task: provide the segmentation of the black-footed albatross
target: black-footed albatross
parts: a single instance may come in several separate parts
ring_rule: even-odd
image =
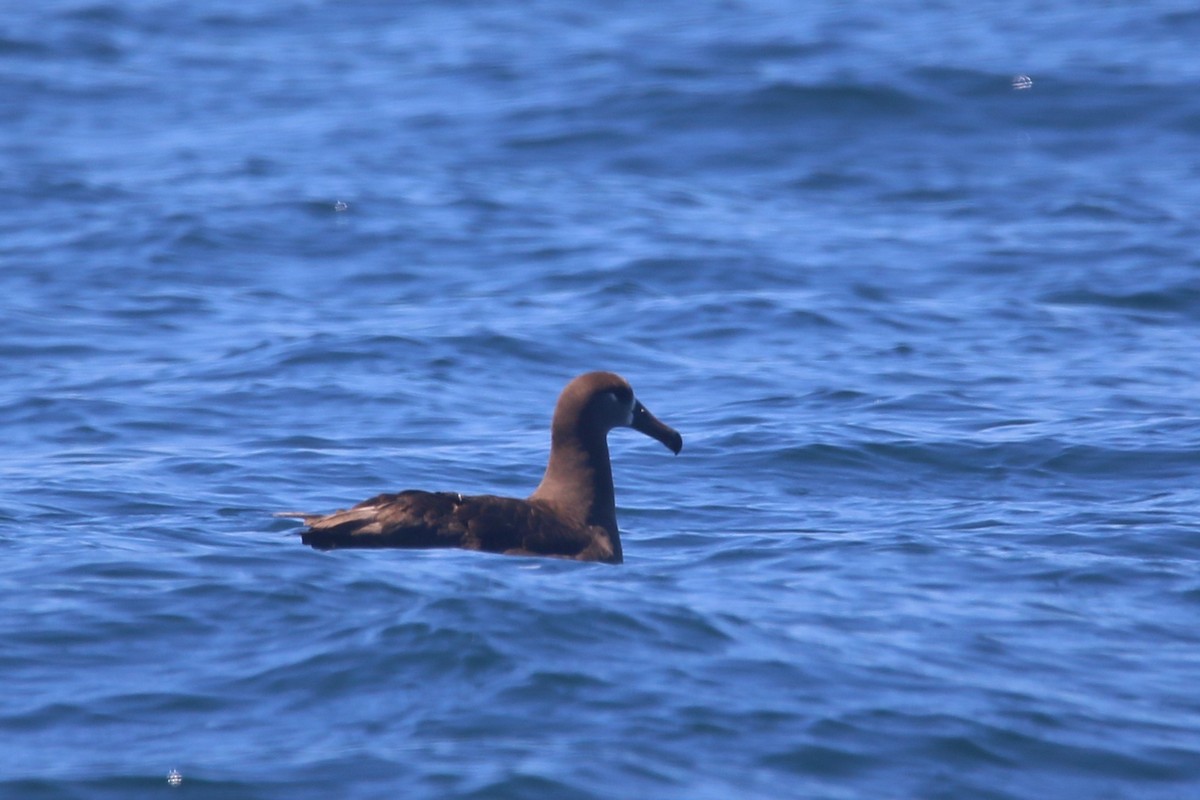
[[[527,499],[413,490],[376,496],[353,507],[326,515],[290,512],[275,515],[300,518],[307,527],[301,533],[303,543],[317,549],[354,548],[426,548],[451,547],[515,555],[553,556],[586,561],[622,563],[623,555],[617,524],[607,433],[616,427],[630,427],[661,442],[677,455],[682,447],[682,435],[653,416],[636,398],[628,382],[614,373],[598,371],[584,374],[571,381],[560,394],[553,416],[550,457],[542,482]]]

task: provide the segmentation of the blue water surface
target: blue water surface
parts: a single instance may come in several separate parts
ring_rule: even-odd
[[[993,798],[1200,798],[1200,92],[1200,13],[1193,2],[813,3],[713,0],[684,3],[49,0],[5,6],[0,25],[0,475],[0,796],[7,798]],[[275,510],[326,511],[404,487],[525,496],[541,478],[554,398],[570,377],[593,368],[617,370],[686,442],[679,458],[627,430],[610,436],[626,560],[623,567],[440,551],[309,551]]]

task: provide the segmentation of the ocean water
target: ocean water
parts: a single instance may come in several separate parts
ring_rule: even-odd
[[[0,798],[1200,798],[1200,174],[1200,14],[1194,2],[803,3],[707,0],[684,3],[50,0],[5,5],[0,20],[0,668]],[[680,457],[629,431],[610,436],[626,560],[622,567],[433,551],[312,552],[274,510],[330,510],[403,487],[526,495],[542,475],[554,397],[574,374],[615,369],[686,442]]]

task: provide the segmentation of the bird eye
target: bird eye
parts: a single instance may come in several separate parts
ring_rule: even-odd
[[[632,406],[633,402],[633,391],[628,387],[616,387],[603,392],[598,395],[605,403],[610,403],[623,408],[628,408]]]

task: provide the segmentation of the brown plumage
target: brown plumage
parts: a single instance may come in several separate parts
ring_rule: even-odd
[[[576,378],[561,392],[553,417],[549,463],[539,488],[526,500],[488,495],[465,496],[455,493],[412,490],[376,496],[353,507],[326,515],[286,512],[276,516],[299,517],[307,527],[301,534],[303,542],[317,549],[356,548],[423,548],[450,547],[518,555],[555,556],[587,561],[622,562],[623,556],[616,520],[614,491],[606,435],[614,427],[630,427],[656,439],[677,454],[682,446],[682,438],[676,431],[657,420],[635,397],[627,381],[610,372],[590,372]]]

